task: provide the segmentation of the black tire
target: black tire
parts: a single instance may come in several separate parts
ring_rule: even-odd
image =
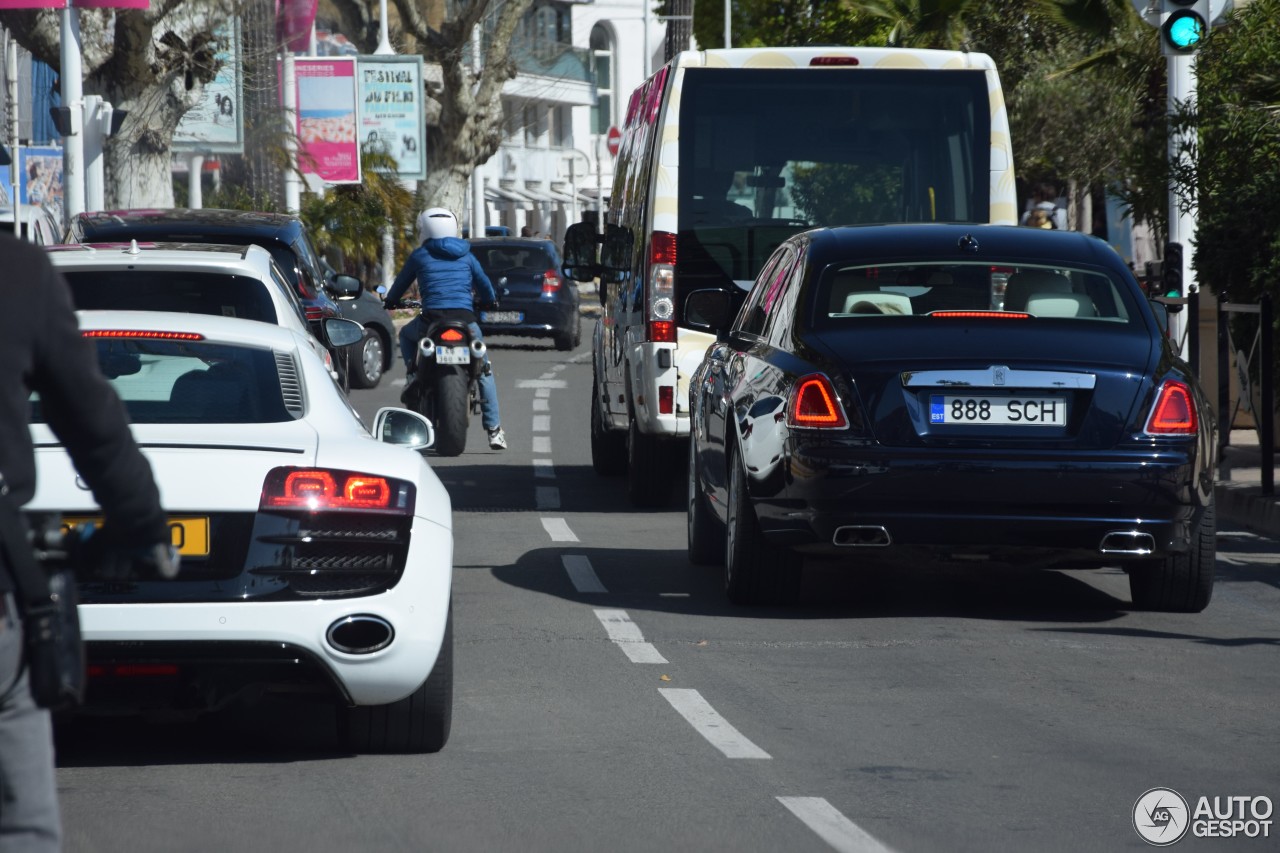
[[[580,342],[580,319],[575,317],[572,322],[572,327],[557,333],[553,336],[554,346],[557,351],[569,351],[575,348]]]
[[[689,445],[687,504],[687,542],[689,560],[696,565],[724,565],[726,538],[723,524],[713,514],[707,504],[698,470],[698,456],[695,438],[691,433]]]
[[[452,608],[450,604],[441,648],[432,671],[420,687],[404,699],[385,705],[345,707],[339,710],[339,736],[348,749],[358,753],[434,753],[445,747],[450,734],[453,700],[453,649]]]
[[[794,603],[799,597],[803,571],[803,556],[788,549],[776,546],[766,540],[761,532],[757,516],[746,494],[745,470],[735,448],[731,453],[725,544],[725,588],[728,599],[735,605],[784,604]]]
[[[351,353],[348,374],[351,387],[367,389],[376,387],[383,376],[386,345],[381,336],[373,329],[366,329],[364,339],[356,352]]]
[[[592,465],[597,474],[604,476],[619,476],[627,470],[626,435],[622,432],[605,429],[597,395],[597,384],[593,381],[591,392],[590,429]]]
[[[1211,502],[1204,511],[1197,527],[1192,533],[1188,552],[1133,566],[1129,571],[1132,601],[1135,608],[1143,610],[1192,613],[1203,611],[1211,600],[1214,582],[1216,547],[1216,506]]]
[[[439,455],[448,457],[457,456],[465,451],[469,421],[468,378],[460,372],[453,371],[439,376],[436,380],[434,395],[435,399],[435,441],[434,448]]]
[[[666,448],[661,440],[641,433],[633,416],[630,421],[627,444],[628,495],[633,505],[642,508],[654,508],[663,506],[670,500],[673,481],[671,461],[664,452]]]

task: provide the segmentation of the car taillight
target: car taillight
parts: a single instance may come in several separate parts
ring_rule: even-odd
[[[1152,435],[1192,435],[1198,431],[1198,419],[1193,397],[1190,389],[1185,383],[1175,380],[1167,380],[1161,387],[1145,428],[1146,433]]]
[[[121,330],[110,329],[106,330],[82,330],[82,337],[99,339],[105,338],[144,339],[167,340],[198,341],[204,340],[204,335],[199,333],[158,331],[150,330]]]
[[[410,483],[391,478],[336,469],[280,467],[269,472],[264,483],[259,510],[282,509],[299,509],[313,512],[350,510],[411,515],[414,507],[414,489]]]
[[[314,306],[305,306],[305,316],[307,321],[318,322],[323,319],[323,311],[320,307]]]
[[[824,374],[812,374],[799,379],[793,388],[789,405],[787,409],[787,426],[797,427],[831,429],[844,429],[848,427],[848,420],[832,384]]]
[[[676,328],[674,282],[674,268],[676,261],[676,236],[668,232],[653,232],[650,242],[648,304],[648,340],[655,342],[674,343],[676,339]]]
[[[659,414],[672,414],[674,411],[674,386],[658,386]]]
[[[464,341],[464,335],[460,330],[453,328],[447,328],[439,334],[439,340],[454,343]]]
[[[964,318],[999,319],[1030,319],[1032,315],[1024,312],[998,311],[960,311],[951,310],[947,311],[931,311],[927,316],[938,318],[949,318],[953,319]]]
[[[810,67],[830,67],[853,66],[859,65],[859,61],[856,57],[848,56],[819,56],[811,59],[809,63]]]
[[[555,294],[560,288],[562,284],[561,276],[553,269],[549,269],[543,273],[542,295],[547,296]]]

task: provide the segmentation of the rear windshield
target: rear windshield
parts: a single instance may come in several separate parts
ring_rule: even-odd
[[[63,275],[71,286],[75,308],[82,310],[133,310],[177,312],[225,316],[277,324],[279,319],[267,289],[269,285],[255,278],[235,274],[130,269],[126,270],[63,270]]]
[[[534,246],[487,246],[472,244],[472,252],[486,273],[498,273],[516,271],[523,271],[541,273],[557,267],[547,251]]]
[[[990,311],[1094,323],[1136,323],[1137,309],[1132,289],[1103,272],[1065,267],[988,263],[915,263],[880,265],[831,265],[820,276],[814,298],[815,327],[830,328],[869,320],[952,311]]]
[[[697,286],[726,286],[727,278],[748,285],[778,245],[789,235],[811,227],[872,223],[989,221],[990,110],[987,79],[981,70],[688,69],[680,97],[678,259],[683,279],[698,276]]]
[[[147,424],[216,423],[269,423],[293,420],[286,407],[273,351],[199,342],[103,338],[95,341],[101,368],[126,406],[131,422]],[[38,397],[32,396],[32,423],[45,422]]]

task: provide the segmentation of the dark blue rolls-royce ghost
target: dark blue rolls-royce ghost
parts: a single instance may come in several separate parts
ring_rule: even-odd
[[[804,556],[933,556],[1057,568],[1120,566],[1130,575],[1133,604],[1146,609],[1200,612],[1211,599],[1214,562],[1214,480],[1217,424],[1195,376],[1168,341],[1164,306],[1150,304],[1121,258],[1105,242],[1076,233],[1001,226],[921,224],[832,228],[799,233],[777,248],[745,299],[720,289],[691,293],[685,317],[718,335],[690,382],[689,551],[694,563],[724,563],[728,597],[737,604],[782,601],[797,595]]]

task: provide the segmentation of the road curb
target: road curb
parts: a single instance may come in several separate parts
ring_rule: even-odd
[[[1225,520],[1264,535],[1280,538],[1280,497],[1262,495],[1260,485],[1232,483],[1218,483],[1214,488],[1219,521]]]

